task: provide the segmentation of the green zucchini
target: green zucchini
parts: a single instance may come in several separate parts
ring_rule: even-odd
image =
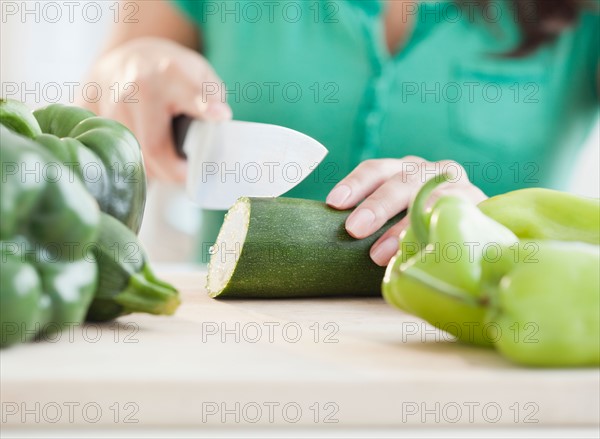
[[[146,255],[135,234],[127,227],[118,220],[107,214],[101,213],[99,237],[92,249],[98,264],[99,276],[97,289],[93,300],[88,310],[86,319],[90,321],[104,321],[111,320],[117,317],[135,312],[141,312],[159,315],[164,314],[170,315],[174,313],[180,302],[178,291],[172,286],[156,278],[149,266]]]
[[[337,211],[318,201],[284,198],[248,198],[242,197],[234,204],[227,214],[212,250],[208,268],[207,289],[210,296],[216,298],[282,298],[336,296],[380,296],[385,268],[377,266],[369,257],[369,248],[387,229],[403,217],[403,213],[391,220],[380,230],[368,238],[361,240],[354,239],[346,232],[345,221],[351,211]]]

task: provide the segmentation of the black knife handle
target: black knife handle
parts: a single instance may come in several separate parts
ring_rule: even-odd
[[[179,157],[186,159],[187,157],[183,149],[185,139],[190,125],[193,119],[185,115],[179,115],[172,120],[172,127],[173,139],[175,147],[176,153]]]

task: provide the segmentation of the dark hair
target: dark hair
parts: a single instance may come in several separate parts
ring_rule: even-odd
[[[585,9],[593,9],[598,0],[504,0],[511,2],[515,12],[516,21],[522,36],[519,46],[504,56],[511,57],[523,57],[530,54],[543,45],[552,42],[566,29],[576,24],[581,12]],[[477,0],[482,8],[492,0]],[[458,0],[463,3],[467,0]]]

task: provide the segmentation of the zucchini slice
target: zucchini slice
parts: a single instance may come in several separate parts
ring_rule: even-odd
[[[358,240],[351,237],[345,230],[345,221],[351,211],[337,211],[318,201],[284,198],[248,198],[242,197],[234,204],[226,215],[216,241],[212,248],[208,270],[207,289],[210,296],[216,298],[286,298],[340,296],[380,296],[385,268],[377,266],[369,257],[369,248],[386,230],[404,216],[404,212],[392,219],[379,231],[366,239]]]

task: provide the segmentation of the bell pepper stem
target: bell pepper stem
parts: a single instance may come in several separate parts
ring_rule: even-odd
[[[410,208],[409,215],[410,221],[417,240],[424,248],[429,242],[429,234],[428,225],[425,220],[426,204],[432,193],[437,187],[446,182],[450,181],[451,177],[449,174],[440,174],[426,182],[417,194]]]
[[[121,293],[116,296],[114,300],[125,308],[125,312],[143,312],[158,315],[172,315],[175,311],[180,303],[179,296],[176,289],[170,285],[161,281],[157,281],[149,266],[145,265],[141,272],[131,275],[128,286]]]
[[[420,269],[413,267],[409,267],[402,272],[402,275],[421,283],[447,297],[473,307],[478,307],[485,306],[487,302],[487,298],[479,299],[472,296],[463,290],[456,287]]]

